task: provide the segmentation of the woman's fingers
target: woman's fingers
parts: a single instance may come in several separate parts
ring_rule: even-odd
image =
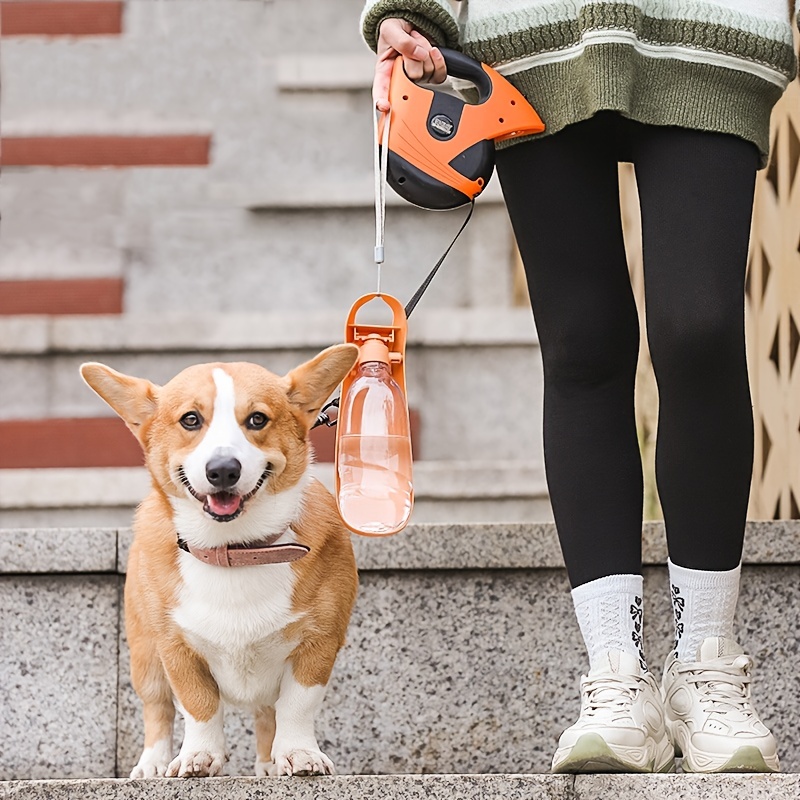
[[[404,20],[390,18],[381,23],[377,50],[378,56],[373,84],[372,94],[376,107],[382,111],[388,111],[390,106],[388,98],[392,68],[398,55],[402,56],[406,73],[411,80],[432,83],[442,83],[447,77],[444,59],[438,48],[432,46],[428,40],[409,23]]]
[[[388,99],[391,76],[394,62],[394,58],[382,60],[380,58],[377,63],[373,82],[372,93],[373,100],[377,109],[384,112],[390,110],[390,104]]]
[[[444,82],[447,78],[447,71],[444,57],[438,48],[432,48],[430,53],[433,69],[433,71],[430,77],[426,79],[428,82],[436,84]]]
[[[388,111],[390,106],[388,98],[391,75],[394,62],[398,55],[403,55],[409,59],[416,55],[420,60],[426,56],[424,50],[411,35],[413,29],[411,25],[404,20],[391,18],[383,21],[380,27],[377,51],[378,58],[376,64],[372,93],[374,103],[379,111]]]
[[[427,40],[419,35],[407,21],[399,19],[387,19],[381,24],[378,43],[378,56],[381,57],[386,50],[394,51],[394,55],[403,55],[406,59],[420,61],[424,59],[431,47]]]
[[[431,45],[422,34],[415,30],[410,35],[421,49],[425,50],[425,58],[409,63],[409,59],[404,59],[404,65],[407,73],[412,80],[428,83],[442,83],[447,76],[444,60],[439,49]]]

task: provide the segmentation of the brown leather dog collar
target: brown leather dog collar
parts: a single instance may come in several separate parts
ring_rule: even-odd
[[[189,553],[202,562],[216,566],[225,567],[235,567],[261,565],[292,562],[305,556],[311,550],[307,546],[296,543],[273,544],[275,537],[267,541],[244,544],[233,544],[212,548],[198,548],[191,545],[179,537],[178,542],[179,548]]]

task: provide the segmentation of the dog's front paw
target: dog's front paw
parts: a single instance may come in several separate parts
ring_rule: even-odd
[[[139,779],[165,777],[168,766],[168,762],[150,763],[143,763],[140,761],[133,769],[130,774],[130,779]]]
[[[160,741],[155,746],[147,748],[143,751],[138,763],[133,769],[130,774],[130,779],[138,779],[164,777],[172,757],[171,746],[167,741]]]
[[[171,762],[166,772],[166,777],[211,777],[221,775],[227,756],[223,753],[197,752],[182,753]]]
[[[257,760],[255,763],[255,773],[256,777],[266,777],[274,775],[273,768],[274,766],[272,761],[267,761]]]
[[[319,750],[295,749],[274,755],[274,762],[268,765],[268,775],[273,776],[294,776],[331,775],[335,774],[334,766],[328,757]]]

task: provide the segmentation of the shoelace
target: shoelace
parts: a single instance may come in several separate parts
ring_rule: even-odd
[[[751,705],[750,690],[752,660],[748,656],[742,655],[728,663],[716,661],[703,664],[680,664],[677,668],[678,673],[686,675],[688,680],[695,685],[702,696],[700,701],[705,705],[709,706],[708,710],[726,713],[733,711],[751,717],[754,713]]]
[[[583,684],[584,702],[584,711],[582,715],[586,717],[609,716],[612,721],[630,717],[632,705],[641,688],[639,679],[633,677],[613,675],[615,676],[601,676],[593,678],[586,678]]]

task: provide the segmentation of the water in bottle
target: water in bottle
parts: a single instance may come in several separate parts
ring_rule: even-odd
[[[412,459],[407,405],[402,390],[392,376],[388,348],[379,337],[369,339],[362,345],[357,374],[343,400],[338,420],[339,434],[337,461],[339,484],[338,504],[343,519],[351,530],[369,535],[388,535],[398,532],[407,524],[413,504]]]

